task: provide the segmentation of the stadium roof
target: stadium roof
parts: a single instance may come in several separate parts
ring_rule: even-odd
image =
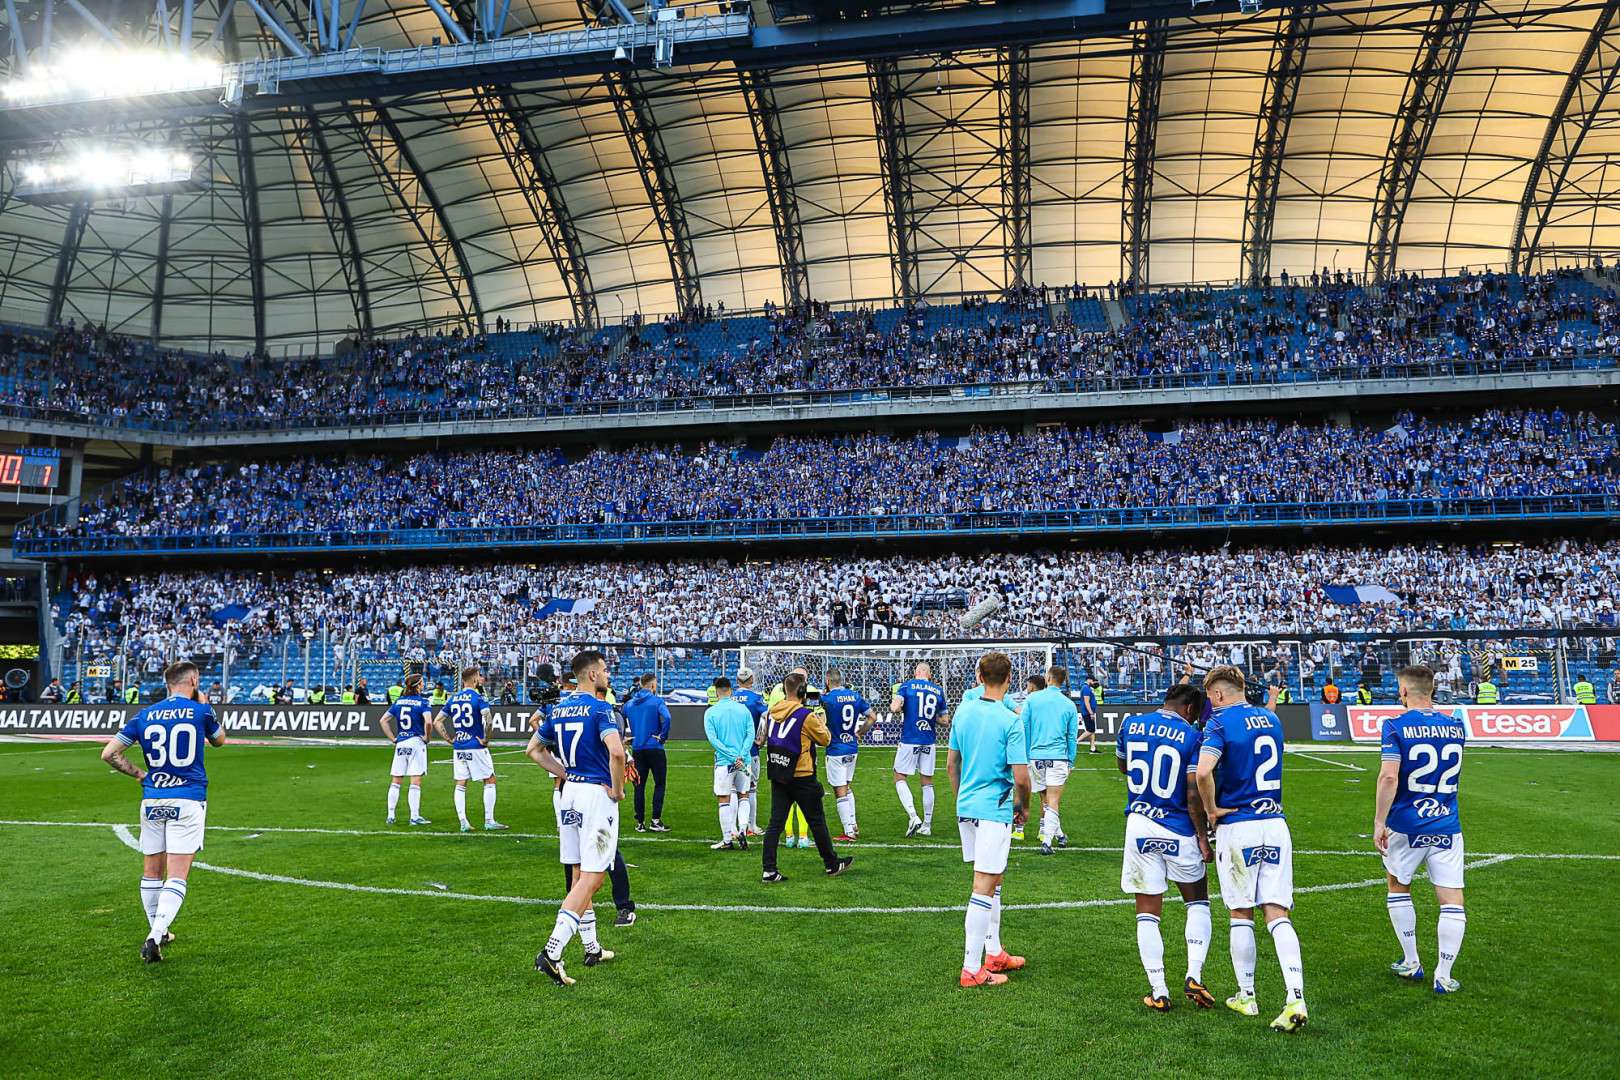
[[[1620,68],[1620,21],[1613,3],[1508,2],[1281,4],[1249,16],[1229,8],[1109,4],[1109,18],[1019,41],[1019,8],[925,56],[857,45],[815,63],[766,61],[747,49],[676,55],[672,68],[622,67],[500,84],[406,91],[359,80],[338,95],[233,111],[220,108],[59,133],[64,143],[88,134],[183,144],[201,158],[207,186],[171,194],[40,206],[12,197],[25,148],[11,139],[0,202],[0,319],[38,325],[58,314],[195,347],[311,349],[368,325],[381,334],[467,322],[597,319],[675,311],[686,298],[748,310],[801,293],[830,302],[999,291],[1013,281],[1097,284],[1133,276],[1154,284],[1234,280],[1262,270],[1448,271],[1464,266],[1538,265],[1620,251],[1620,97],[1608,94]],[[286,52],[243,0],[198,0],[194,35],[242,58]],[[388,50],[448,36],[426,0],[369,0],[355,42]],[[511,0],[505,34],[581,26],[577,0]],[[150,0],[87,2],[126,38],[156,37],[142,20]],[[312,49],[308,5],[263,2]],[[25,48],[38,56],[40,4],[19,5]],[[63,0],[54,27],[59,43],[89,31]],[[476,0],[444,5],[472,27]],[[235,21],[215,32],[221,6]],[[759,2],[756,23],[775,19]]]

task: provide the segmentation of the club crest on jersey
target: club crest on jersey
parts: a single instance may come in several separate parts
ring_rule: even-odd
[[[567,826],[573,826],[577,827],[583,825],[583,815],[577,810],[569,809],[562,812],[561,821],[562,825]]]
[[[1281,860],[1281,848],[1273,845],[1261,845],[1242,849],[1243,863],[1248,866],[1257,866],[1264,864],[1279,865]]]
[[[1279,801],[1269,798],[1260,798],[1253,801],[1250,808],[1251,812],[1258,815],[1280,815],[1283,811],[1282,805]]]
[[[1452,847],[1453,836],[1449,834],[1421,834],[1411,838],[1410,847],[1415,848],[1448,849]]]
[[[1144,838],[1137,838],[1139,854],[1159,854],[1169,856],[1174,856],[1178,854],[1180,849],[1180,841],[1164,838]]]
[[[1445,806],[1437,798],[1427,797],[1413,801],[1412,808],[1420,818],[1442,818],[1447,816],[1448,812]]]
[[[146,820],[154,822],[163,821],[178,821],[180,816],[180,808],[171,806],[156,806],[146,808],[145,813]]]
[[[1130,803],[1127,812],[1131,814],[1137,814],[1153,820],[1159,820],[1168,816],[1167,810],[1144,801],[1137,800]]]

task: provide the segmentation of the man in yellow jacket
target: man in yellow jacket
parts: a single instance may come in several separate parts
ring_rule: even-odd
[[[828,876],[837,876],[847,871],[854,857],[839,857],[833,847],[824,812],[824,792],[816,776],[815,747],[829,745],[831,736],[822,711],[808,707],[808,684],[804,675],[794,671],[783,680],[783,696],[769,711],[766,725],[767,739],[764,749],[765,771],[771,786],[771,818],[764,837],[762,882],[779,883],[787,879],[777,871],[777,847],[791,808],[797,808],[805,817]]]

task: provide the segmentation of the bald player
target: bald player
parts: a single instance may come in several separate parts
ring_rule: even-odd
[[[895,688],[890,704],[890,712],[902,717],[902,726],[894,763],[894,781],[901,805],[908,815],[907,837],[931,835],[931,824],[935,802],[933,783],[936,754],[936,725],[945,719],[945,697],[943,689],[933,681],[931,668],[926,662],[915,666],[913,677]],[[919,776],[924,813],[918,817],[907,778],[912,775]]]

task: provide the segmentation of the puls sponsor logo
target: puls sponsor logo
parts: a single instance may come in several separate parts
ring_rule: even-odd
[[[1141,815],[1152,820],[1160,820],[1167,817],[1168,813],[1165,809],[1141,800],[1133,800],[1128,807],[1128,813]]]
[[[1419,817],[1428,818],[1441,818],[1447,816],[1449,811],[1437,798],[1427,797],[1416,801],[1412,804],[1414,810]]]
[[[1279,801],[1269,798],[1260,798],[1253,801],[1250,808],[1253,813],[1259,815],[1279,815],[1283,813],[1282,805]]]

